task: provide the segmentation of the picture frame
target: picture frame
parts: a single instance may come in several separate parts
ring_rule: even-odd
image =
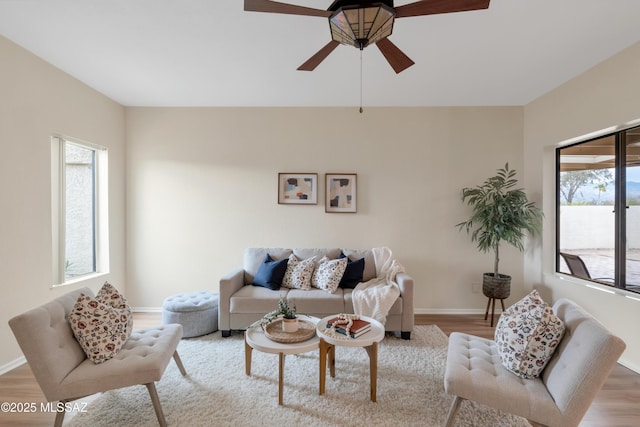
[[[301,204],[316,205],[318,194],[318,173],[278,173],[278,204]]]
[[[325,212],[330,213],[357,213],[357,174],[351,173],[344,174],[328,173],[325,176],[325,188],[326,192],[325,201]]]

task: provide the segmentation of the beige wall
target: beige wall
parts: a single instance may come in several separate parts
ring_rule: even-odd
[[[637,336],[637,326],[640,322],[640,302],[626,298],[623,293],[613,295],[585,287],[582,281],[562,280],[555,272],[555,237],[554,233],[555,215],[554,208],[555,204],[554,151],[555,146],[565,140],[640,119],[640,42],[526,106],[525,111],[525,149],[527,186],[536,194],[544,194],[543,203],[546,216],[542,249],[531,253],[524,259],[528,287],[539,287],[550,298],[568,297],[576,301],[626,341],[627,349],[620,361],[640,373],[640,341]]]
[[[524,107],[480,108],[367,108],[362,115],[352,108],[124,108],[0,37],[0,145],[0,194],[3,199],[0,220],[0,287],[4,293],[0,303],[0,369],[21,356],[6,322],[11,316],[44,302],[65,290],[50,290],[51,244],[49,136],[57,132],[109,147],[110,161],[111,273],[106,278],[124,290],[135,307],[158,307],[167,294],[196,289],[217,289],[219,277],[240,263],[245,246],[332,246],[355,247],[389,246],[416,281],[416,312],[463,312],[484,310],[485,299],[470,288],[491,265],[491,254],[478,254],[468,238],[453,227],[469,213],[459,200],[460,187],[476,185],[507,161],[525,177],[524,183],[533,200],[543,202],[546,213],[543,246],[533,247],[523,256],[509,247],[503,251],[501,270],[514,276],[511,303],[536,285],[551,299],[566,296],[576,300],[624,338],[629,346],[622,362],[638,370],[640,359],[639,341],[631,334],[639,316],[638,302],[597,292],[573,282],[561,281],[553,274],[553,146],[559,141],[638,118],[640,109],[638,98],[640,63],[640,44]],[[276,204],[277,172],[318,172],[321,192],[318,206],[286,206]],[[329,172],[358,173],[358,214],[325,214],[323,174]],[[97,289],[103,279],[83,283]]]
[[[55,133],[71,136],[105,146],[109,151],[110,177],[110,215],[111,273],[99,279],[83,283],[95,289],[106,279],[124,289],[125,270],[124,165],[124,108],[0,36],[0,203],[0,326],[0,368],[19,358],[21,353],[7,323],[8,319],[77,286],[51,289],[52,279],[50,136]]]
[[[522,169],[523,108],[517,107],[491,108],[366,108],[364,115],[352,108],[127,108],[127,162],[128,268],[127,279],[130,301],[140,307],[159,307],[166,296],[175,292],[203,289],[217,290],[219,277],[242,264],[243,249],[248,246],[335,247],[365,248],[388,245],[416,282],[416,311],[481,311],[486,303],[481,293],[472,293],[472,282],[480,282],[482,272],[492,270],[492,255],[479,255],[466,236],[454,227],[469,213],[459,200],[460,188],[477,184],[507,162],[517,169]],[[323,192],[325,172],[358,173],[358,214],[324,213],[324,193],[320,194],[318,206],[277,205],[277,172],[318,172]],[[522,254],[505,248],[502,260],[503,271],[514,276],[514,296],[522,295]]]

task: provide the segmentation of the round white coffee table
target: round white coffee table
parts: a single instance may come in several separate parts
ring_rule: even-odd
[[[370,398],[374,403],[376,400],[378,343],[383,340],[385,333],[385,329],[383,325],[375,319],[364,316],[359,317],[371,323],[371,330],[356,338],[351,338],[339,336],[335,337],[325,333],[327,322],[337,316],[337,314],[320,319],[317,323],[316,328],[319,339],[320,357],[320,376],[319,395],[324,394],[325,390],[326,371],[327,361],[329,364],[331,377],[335,377],[335,346],[362,347],[367,351],[370,361]]]
[[[262,352],[279,355],[279,377],[278,400],[279,405],[283,405],[283,375],[285,355],[290,354],[300,354],[318,349],[319,345],[319,339],[316,334],[307,340],[295,343],[284,343],[273,341],[267,337],[260,326],[256,327],[245,330],[245,365],[246,375],[250,377],[251,367],[252,350],[254,349]],[[306,320],[317,325],[318,318],[302,315],[297,316],[302,320]]]

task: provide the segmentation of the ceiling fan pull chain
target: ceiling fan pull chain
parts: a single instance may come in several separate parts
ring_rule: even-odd
[[[363,50],[360,50],[360,106],[359,111],[362,115],[363,111],[363,101],[362,103],[363,95],[363,78],[362,80],[363,72],[363,65],[362,60]]]

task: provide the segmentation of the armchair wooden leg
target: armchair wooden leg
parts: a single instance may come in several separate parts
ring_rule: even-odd
[[[187,374],[177,350],[175,350],[173,356],[174,360],[180,371],[183,376],[186,376]]]
[[[156,385],[153,382],[145,384],[147,386],[155,411],[160,427],[165,427],[167,426],[166,422],[161,406],[157,392],[155,386]]]
[[[461,403],[464,399],[459,397],[460,396],[455,396],[451,406],[449,410],[445,424],[445,427],[450,427],[453,425],[455,417]]]
[[[56,411],[56,415],[54,423],[54,427],[62,427],[66,411],[64,410],[61,411]],[[65,400],[60,402],[64,404],[68,401]]]

